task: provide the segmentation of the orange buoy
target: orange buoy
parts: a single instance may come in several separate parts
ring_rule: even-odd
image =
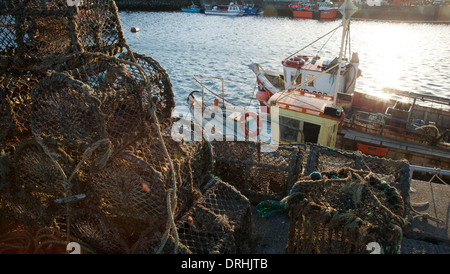
[[[139,27],[132,27],[131,30],[131,32],[139,32],[140,31]]]

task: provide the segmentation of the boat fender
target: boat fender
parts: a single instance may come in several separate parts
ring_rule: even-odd
[[[261,122],[258,114],[254,112],[250,111],[246,111],[240,118],[240,126],[246,137],[255,137],[259,135],[261,131],[262,125],[261,127]],[[256,121],[257,125],[257,129],[254,131],[249,130],[249,129],[247,126],[247,117],[248,117],[250,116]]]

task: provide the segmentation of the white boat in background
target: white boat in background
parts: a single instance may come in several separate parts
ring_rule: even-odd
[[[220,5],[216,5],[205,9],[205,14],[208,15],[215,15],[234,16],[242,16],[244,15],[244,11],[241,6],[234,2],[230,2],[230,4],[226,6]]]

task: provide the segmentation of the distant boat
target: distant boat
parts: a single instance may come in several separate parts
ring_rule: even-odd
[[[336,19],[337,15],[338,8],[329,2],[300,2],[297,4],[293,4],[289,5],[293,12],[293,18],[317,19]]]
[[[183,11],[181,12],[189,12],[196,13],[200,13],[201,9],[201,7],[200,7],[192,2],[192,4],[188,7],[180,9]]]
[[[261,15],[263,14],[263,10],[260,8],[253,5],[248,5],[242,8],[244,15]]]
[[[214,6],[210,9],[206,9],[205,12],[206,15],[216,15],[235,16],[244,16],[244,12],[240,5],[233,3],[235,2],[230,2],[230,4],[226,6]]]

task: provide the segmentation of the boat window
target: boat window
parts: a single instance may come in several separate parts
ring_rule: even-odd
[[[320,125],[312,124],[313,123],[304,122],[303,129],[305,143],[317,143],[320,130]]]
[[[309,74],[305,75],[305,81],[309,81],[311,82],[306,83],[307,86],[309,86],[313,87],[314,85],[314,81],[315,80],[310,81],[313,77],[315,76],[311,75],[307,75]]]
[[[299,130],[300,125],[300,121],[295,119],[288,118],[280,115],[279,119],[280,127],[279,125],[280,133],[280,140],[291,142],[297,142],[300,129]]]

